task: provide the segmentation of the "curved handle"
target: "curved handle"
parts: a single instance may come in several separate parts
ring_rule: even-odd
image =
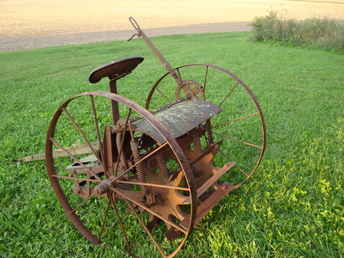
[[[144,40],[147,45],[151,50],[154,55],[158,58],[160,62],[169,73],[170,73],[177,83],[181,88],[183,87],[183,83],[181,78],[175,71],[170,64],[163,56],[153,43],[146,35],[141,29],[139,25],[135,19],[131,16],[130,15],[129,20],[130,22],[137,32],[137,33],[132,36],[129,40],[130,40],[136,36],[141,37],[143,37]]]
[[[141,29],[139,25],[135,19],[131,16],[130,15],[129,20],[131,24],[138,33],[139,34],[141,34]]]

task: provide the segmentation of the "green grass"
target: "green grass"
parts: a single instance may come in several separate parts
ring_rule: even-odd
[[[179,257],[341,257],[344,252],[343,240],[344,234],[343,224],[344,118],[344,55],[313,49],[303,49],[248,42],[249,33],[218,33],[212,34],[157,37],[153,40],[174,66],[190,63],[214,63],[229,69],[250,85],[261,104],[266,117],[269,135],[267,157],[251,181],[229,196],[210,212],[190,238]],[[119,90],[121,94],[143,105],[150,86],[164,72],[147,49],[142,40],[136,40],[128,43],[123,41],[0,53],[0,90],[1,94],[0,151],[0,257],[120,257],[119,246],[101,248],[90,245],[69,223],[52,190],[45,169],[44,162],[20,163],[12,162],[15,158],[43,151],[47,127],[53,113],[65,99],[80,92],[107,89],[105,80],[98,85],[90,85],[87,81],[88,73],[97,66],[115,59],[131,56],[140,55],[147,58],[135,72],[120,82]],[[142,252],[149,256],[153,255],[148,246],[142,246]]]
[[[284,44],[290,44],[296,46],[309,46],[333,50],[344,51],[344,25],[343,21],[326,18],[310,18],[298,21],[293,19],[288,19],[275,12],[271,12],[265,16],[256,18],[252,24],[253,28],[253,39],[257,41],[268,41],[281,42]]]

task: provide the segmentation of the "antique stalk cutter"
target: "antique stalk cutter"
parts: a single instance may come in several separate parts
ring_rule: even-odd
[[[161,54],[131,16],[130,21],[136,31],[135,36],[141,37],[166,70],[149,91],[144,108],[118,93],[117,81],[121,79],[128,86],[127,95],[143,97],[145,88],[141,81],[132,82],[128,76],[144,59],[143,57],[132,57],[109,63],[92,71],[89,77],[89,83],[96,84],[104,78],[109,78],[110,92],[100,91],[85,92],[71,98],[62,104],[53,116],[47,133],[45,158],[49,177],[56,195],[68,218],[85,238],[96,245],[108,244],[124,255],[141,256],[151,256],[154,249],[164,257],[173,257],[179,252],[193,229],[227,194],[238,188],[251,177],[261,162],[266,148],[266,131],[262,111],[255,97],[249,87],[233,74],[224,68],[209,64],[188,64],[173,68]],[[137,76],[144,81],[148,81],[141,70]],[[210,216],[205,219],[210,221],[215,218]]]

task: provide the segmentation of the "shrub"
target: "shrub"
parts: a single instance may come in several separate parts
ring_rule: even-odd
[[[253,28],[253,39],[257,41],[269,41],[284,42],[296,45],[307,45],[319,47],[327,49],[333,49],[344,50],[344,23],[333,19],[325,18],[312,18],[298,21],[293,19],[287,19],[279,15],[275,12],[269,12],[265,17],[257,17],[252,24]]]

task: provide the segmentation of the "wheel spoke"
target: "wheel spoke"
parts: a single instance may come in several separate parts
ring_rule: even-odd
[[[91,168],[87,168],[80,159],[76,158],[72,153],[67,150],[59,143],[54,139],[51,137],[48,139],[55,145],[59,148],[66,152],[74,163],[75,162],[79,163],[85,170],[87,174],[88,172],[93,176],[99,179],[100,179],[96,174]]]
[[[54,115],[49,127],[46,147],[48,172],[55,191],[68,217],[84,237],[96,244],[108,244],[108,241],[122,245],[123,251],[126,249],[132,257],[137,246],[128,227],[127,223],[134,222],[137,231],[149,244],[152,251],[165,256],[174,256],[183,245],[192,226],[192,222],[181,224],[184,218],[193,215],[191,192],[188,179],[191,172],[182,154],[178,150],[178,146],[164,130],[161,122],[144,109],[129,100],[117,95],[107,94],[100,92],[81,93],[78,97],[86,97],[86,120],[82,119],[76,105],[69,105],[76,97],[72,98],[64,103]],[[97,96],[106,98],[119,103],[124,106],[121,118],[116,125],[108,125],[102,112],[102,106]],[[161,141],[138,132],[133,122],[136,118],[146,120],[162,136]],[[68,144],[60,139],[69,139],[72,132],[79,140],[81,145],[85,145],[90,156],[86,157],[61,146]],[[163,167],[159,162],[170,162],[170,169],[183,175],[183,182],[178,184],[170,174],[168,169]],[[53,155],[53,150],[58,148],[69,157],[59,161]],[[147,180],[139,180],[136,173],[140,164],[145,170]],[[166,243],[166,238],[172,238],[169,229],[173,230],[180,238],[171,243]],[[135,159],[132,153],[134,147],[130,148],[130,140],[135,141],[138,151]],[[106,159],[107,151],[106,147],[107,139],[112,151],[111,159]],[[146,225],[153,220],[159,221],[159,225]],[[169,98],[168,91],[161,90],[164,95]],[[91,145],[90,141],[97,142],[97,146]],[[181,79],[175,69],[176,79]],[[152,170],[146,170],[147,163]],[[112,169],[107,168],[111,161]],[[129,221],[127,221],[127,215],[129,211]],[[165,171],[167,176],[161,176]],[[145,189],[151,192],[146,194]],[[164,102],[165,97],[160,96]],[[155,179],[148,180],[151,176]]]
[[[169,103],[174,100],[170,100],[158,87],[157,89],[157,93],[158,91],[160,95],[161,94],[168,102]]]
[[[109,211],[111,206],[111,202],[110,199],[109,198],[108,202],[107,208],[103,210],[103,214],[102,218],[103,216],[102,222],[100,226],[99,238],[102,239],[103,235],[105,231],[105,225],[107,221],[108,217],[107,215]],[[108,199],[109,197],[108,195]]]
[[[116,173],[117,175],[117,172],[119,164],[122,154],[124,141],[125,135],[127,128],[129,119],[131,115],[132,109],[130,108],[127,115],[125,122],[124,131],[122,133],[120,141],[120,145],[118,146],[117,144],[118,155],[115,168]]]
[[[94,96],[90,95],[92,111],[94,121],[97,135],[98,140],[100,147],[101,152],[103,149],[103,144],[101,138],[99,124],[96,108],[94,98]]]
[[[78,212],[80,210],[85,209],[83,208],[87,209],[86,204],[91,205],[87,203],[91,202],[91,201],[95,199],[87,198],[82,198],[81,202],[80,200],[79,202],[73,209],[73,210]]]
[[[194,193],[191,194],[189,178],[191,171],[183,154],[179,152],[177,143],[169,137],[160,121],[144,109],[129,100],[117,95],[107,94],[100,92],[90,92],[81,94],[77,97],[86,97],[86,120],[82,119],[75,104],[69,105],[76,97],[67,100],[54,115],[48,131],[46,146],[48,172],[55,191],[68,217],[84,237],[94,243],[99,244],[114,240],[114,244],[119,243],[126,249],[134,253],[137,246],[127,225],[127,210],[129,214],[129,220],[133,221],[139,233],[147,240],[147,232],[152,251],[165,256],[174,256],[184,244],[192,226],[192,222],[181,223],[186,218],[193,218],[193,211]],[[102,111],[102,106],[97,96],[106,98],[119,103],[124,106],[121,118],[116,125],[106,125]],[[72,132],[88,150],[89,157],[73,153],[60,145],[68,145],[60,139],[70,138]],[[142,131],[138,132],[133,122],[136,118],[146,120],[161,136],[162,140],[146,136]],[[58,148],[69,157],[59,162],[51,153]],[[139,180],[137,174],[140,164],[144,169],[146,180]],[[106,159],[107,151],[106,147],[107,139],[112,151],[111,159]],[[180,173],[182,183],[171,175],[170,170]],[[130,140],[137,144],[136,159],[133,155],[134,146],[130,149]],[[165,96],[159,96],[164,100],[170,97],[167,91],[160,89]],[[167,243],[166,238],[171,239],[178,236],[175,242]],[[174,70],[177,79],[181,80],[179,71]],[[155,225],[149,224],[154,219],[160,223]],[[201,84],[190,81],[198,86],[197,90],[201,88]],[[91,144],[90,140],[97,141],[97,146]],[[111,161],[112,168],[107,168]],[[146,189],[151,192],[146,194]],[[164,162],[163,166],[158,162]],[[125,201],[126,207],[122,206]],[[168,231],[172,230],[175,235]]]
[[[141,225],[148,235],[153,243],[156,247],[160,253],[163,257],[166,257],[164,252],[161,247],[155,239],[144,223],[135,210],[134,207],[132,207],[131,203],[128,202],[127,204],[130,210],[135,216],[138,220],[140,225]]]
[[[232,141],[240,143],[244,145],[250,146],[258,149],[263,150],[263,146],[259,146],[255,144],[245,141],[244,141],[234,138],[224,135],[220,133],[212,132],[212,133],[220,136]]]
[[[259,115],[259,113],[257,112],[255,113],[254,113],[238,117],[224,122],[214,126],[212,128],[216,129],[221,128],[225,126],[228,126],[237,121],[242,120],[247,118],[252,117]]]
[[[113,182],[117,180],[126,174],[132,169],[137,166],[137,165],[145,160],[151,156],[164,147],[169,143],[167,142],[165,142],[165,143],[161,145],[157,148],[148,154],[143,157],[143,158],[136,162],[131,166],[119,175],[112,179],[111,178],[111,182]]]
[[[237,167],[240,171],[240,172],[244,174],[246,178],[250,177],[250,175],[243,170],[238,164]]]
[[[99,158],[97,153],[88,139],[88,138],[84,132],[81,128],[79,124],[77,123],[75,119],[67,110],[68,109],[62,108],[63,111],[67,116],[76,130],[79,132],[80,136],[84,139],[95,156],[100,164],[101,164],[101,162]]]
[[[174,190],[187,191],[189,192],[190,190],[189,188],[179,187],[167,185],[163,185],[150,183],[146,183],[140,182],[130,181],[116,180],[117,183],[124,184],[137,185],[153,187],[162,188],[170,189]]]
[[[182,82],[182,76],[179,68],[176,68],[177,73],[180,81]]]
[[[114,202],[115,194],[113,192],[109,194],[111,207],[112,207],[119,221],[120,227],[120,229],[127,243],[127,246],[129,254],[132,255],[131,252],[130,244],[127,232],[125,231],[124,224],[122,218],[119,214],[118,208],[117,207]]]
[[[224,102],[232,96],[234,92],[238,85],[239,84],[235,84],[229,92],[220,103],[219,106],[220,108],[224,103]]]
[[[165,222],[167,224],[177,229],[182,232],[183,232],[186,236],[187,232],[183,227],[179,226],[173,222],[166,219],[160,215],[144,205],[140,202],[135,200],[127,195],[123,193],[119,190],[115,188],[111,187],[110,189],[112,190],[118,195],[122,198],[127,200],[131,202],[145,210],[149,213]]]

